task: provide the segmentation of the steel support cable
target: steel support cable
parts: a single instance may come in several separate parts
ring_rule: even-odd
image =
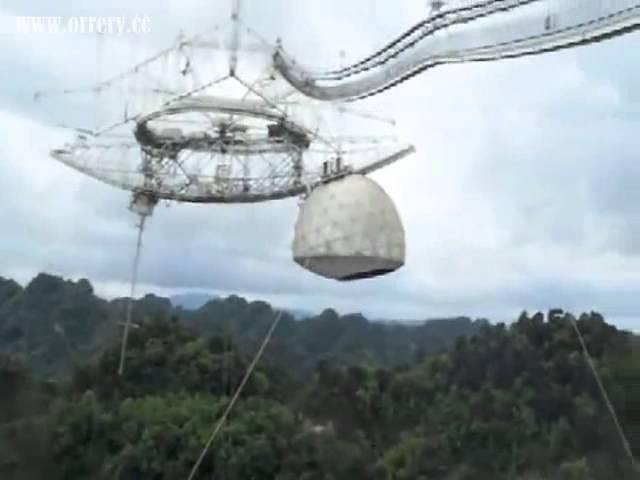
[[[495,14],[501,13],[534,3],[538,3],[545,0],[491,0],[484,2],[480,2],[471,6],[462,7],[441,12],[415,25],[381,50],[354,64],[341,69],[312,75],[318,80],[340,80],[372,69],[385,64],[430,35],[455,25],[460,25],[481,19]],[[415,32],[419,32],[416,38],[411,38]]]
[[[214,428],[192,469],[187,480],[193,480],[197,472],[213,443],[221,431],[235,405],[262,356],[283,316],[284,310],[280,308],[275,315],[273,321],[253,359],[247,369],[243,378],[234,393],[234,394]]]
[[[115,83],[125,79],[131,75],[137,73],[154,62],[173,53],[183,45],[197,45],[197,42],[205,35],[209,33],[210,29],[207,29],[190,37],[186,38],[179,36],[172,45],[161,50],[149,57],[137,63],[125,70],[96,84],[82,87],[66,89],[53,89],[45,91],[38,91],[33,95],[36,99],[55,94],[73,94],[93,91],[110,87]],[[128,52],[131,54],[132,50]]]
[[[624,449],[631,462],[632,468],[635,472],[640,473],[632,450],[629,442],[618,418],[615,408],[610,400],[606,389],[598,372],[592,357],[589,351],[577,321],[575,317],[569,315],[570,320],[578,338],[585,358],[594,377],[602,397],[612,419]]]
[[[91,86],[82,87],[67,89],[55,89],[44,91],[38,91],[33,95],[37,98],[41,98],[46,95],[61,94],[65,95],[70,94],[89,92],[110,87],[113,84],[124,79],[132,74],[149,65],[155,61],[172,52],[176,48],[173,45],[172,47],[166,48],[158,52],[152,56],[122,72],[116,75]]]
[[[232,11],[231,18],[233,26],[231,36],[231,37],[229,68],[229,75],[233,77],[235,76],[238,60],[238,50],[240,46],[240,18],[241,4],[240,0],[232,0]]]
[[[129,332],[132,318],[132,314],[134,302],[135,289],[137,284],[138,273],[142,243],[142,239],[146,217],[147,216],[142,215],[138,224],[136,248],[134,256],[130,289],[130,295],[127,301],[126,308],[125,322],[122,336],[120,358],[118,371],[118,375],[122,376],[124,373],[127,345]]]
[[[278,310],[273,321],[252,361],[247,369],[243,378],[232,397],[222,415],[215,426],[200,455],[193,467],[188,477],[188,480],[193,480],[202,462],[219,433],[226,422],[228,417],[233,409],[252,374],[269,342],[283,315],[283,310]]]
[[[437,38],[407,57],[396,60],[392,65],[380,72],[348,82],[342,82],[335,85],[323,86],[316,85],[316,81],[300,68],[283,64],[277,55],[274,59],[276,67],[287,81],[304,94],[317,99],[326,100],[357,100],[380,93],[428,69],[442,64],[487,61],[537,54],[595,42],[623,34],[640,27],[640,0],[619,0],[620,7],[614,12],[600,8],[600,16],[584,16],[585,9],[572,9],[569,13],[582,16],[581,22],[571,24],[561,29],[546,29],[548,19],[543,11],[539,22],[533,23],[530,18],[519,19],[519,25],[507,25],[509,35],[516,27],[521,37],[482,45],[477,43],[468,48],[464,46],[478,32],[460,32],[446,39]],[[494,29],[488,33],[504,33],[505,29]],[[604,0],[591,1],[601,6]]]

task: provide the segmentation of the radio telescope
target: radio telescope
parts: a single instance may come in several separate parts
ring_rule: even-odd
[[[100,112],[100,124],[94,128],[75,128],[75,139],[51,151],[51,157],[88,176],[131,193],[130,209],[139,216],[137,244],[123,338],[119,373],[123,372],[144,224],[159,201],[202,203],[252,203],[294,197],[313,200],[313,207],[302,209],[295,233],[293,259],[305,269],[329,279],[352,280],[382,275],[400,268],[404,262],[404,233],[397,215],[378,217],[375,210],[396,212],[392,200],[372,181],[355,180],[410,155],[415,149],[390,134],[395,125],[393,121],[337,103],[319,102],[292,88],[273,67],[273,54],[277,49],[242,24],[235,9],[229,29],[217,27],[192,37],[180,36],[175,44],[114,76],[87,88],[62,90],[62,95],[76,95]],[[376,233],[371,228],[386,228],[381,218],[391,219],[388,229],[398,229],[393,242],[371,244],[367,237]],[[357,207],[360,194],[375,201],[360,222],[356,218],[365,212]],[[341,258],[351,267],[337,268]],[[41,92],[37,98],[44,98],[56,92]],[[318,230],[319,223],[333,227]],[[309,211],[316,212],[310,221]]]

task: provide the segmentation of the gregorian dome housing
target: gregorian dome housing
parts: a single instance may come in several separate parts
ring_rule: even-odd
[[[295,227],[293,246],[293,260],[302,267],[316,274],[327,278],[345,281],[369,278],[390,273],[402,267],[405,261],[405,238],[403,225],[393,201],[380,185],[363,175],[353,174],[319,186],[313,190],[301,207]]]

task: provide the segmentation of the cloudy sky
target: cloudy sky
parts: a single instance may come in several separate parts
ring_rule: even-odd
[[[397,203],[407,234],[407,264],[402,270],[380,279],[344,284],[317,278],[294,265],[289,255],[297,207],[295,200],[250,206],[174,206],[158,208],[147,227],[140,276],[143,290],[165,294],[193,290],[240,294],[289,306],[314,309],[331,305],[342,311],[362,311],[375,317],[418,318],[459,313],[509,321],[521,311],[560,307],[576,312],[598,310],[625,328],[640,329],[640,94],[640,34],[636,33],[595,46],[501,63],[439,67],[384,94],[380,114],[397,119],[400,132],[419,149],[415,156],[374,175]],[[75,278],[87,276],[104,296],[126,294],[135,237],[134,218],[127,210],[128,195],[89,179],[48,158],[47,153],[61,137],[56,125],[65,122],[65,110],[33,102],[33,91],[80,85],[123,63],[127,48],[152,51],[170,45],[180,28],[191,33],[228,18],[230,0],[152,0],[102,2],[6,0],[0,8],[0,18],[6,26],[17,15],[148,15],[152,33],[105,39],[112,46],[97,54],[95,36],[0,33],[0,56],[5,74],[0,85],[0,128],[5,132],[0,147],[0,275],[26,282],[40,270]],[[341,0],[245,0],[243,18],[271,41],[279,36],[301,62],[319,69],[337,61],[340,51],[354,59],[380,46],[426,13],[426,1]]]

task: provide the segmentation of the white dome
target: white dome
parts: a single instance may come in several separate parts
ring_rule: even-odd
[[[314,189],[301,207],[296,224],[293,245],[293,257],[295,262],[310,271],[324,277],[341,280],[353,280],[372,277],[392,272],[404,266],[405,254],[404,230],[394,203],[384,190],[374,181],[362,175],[350,175],[342,179],[321,185]]]

